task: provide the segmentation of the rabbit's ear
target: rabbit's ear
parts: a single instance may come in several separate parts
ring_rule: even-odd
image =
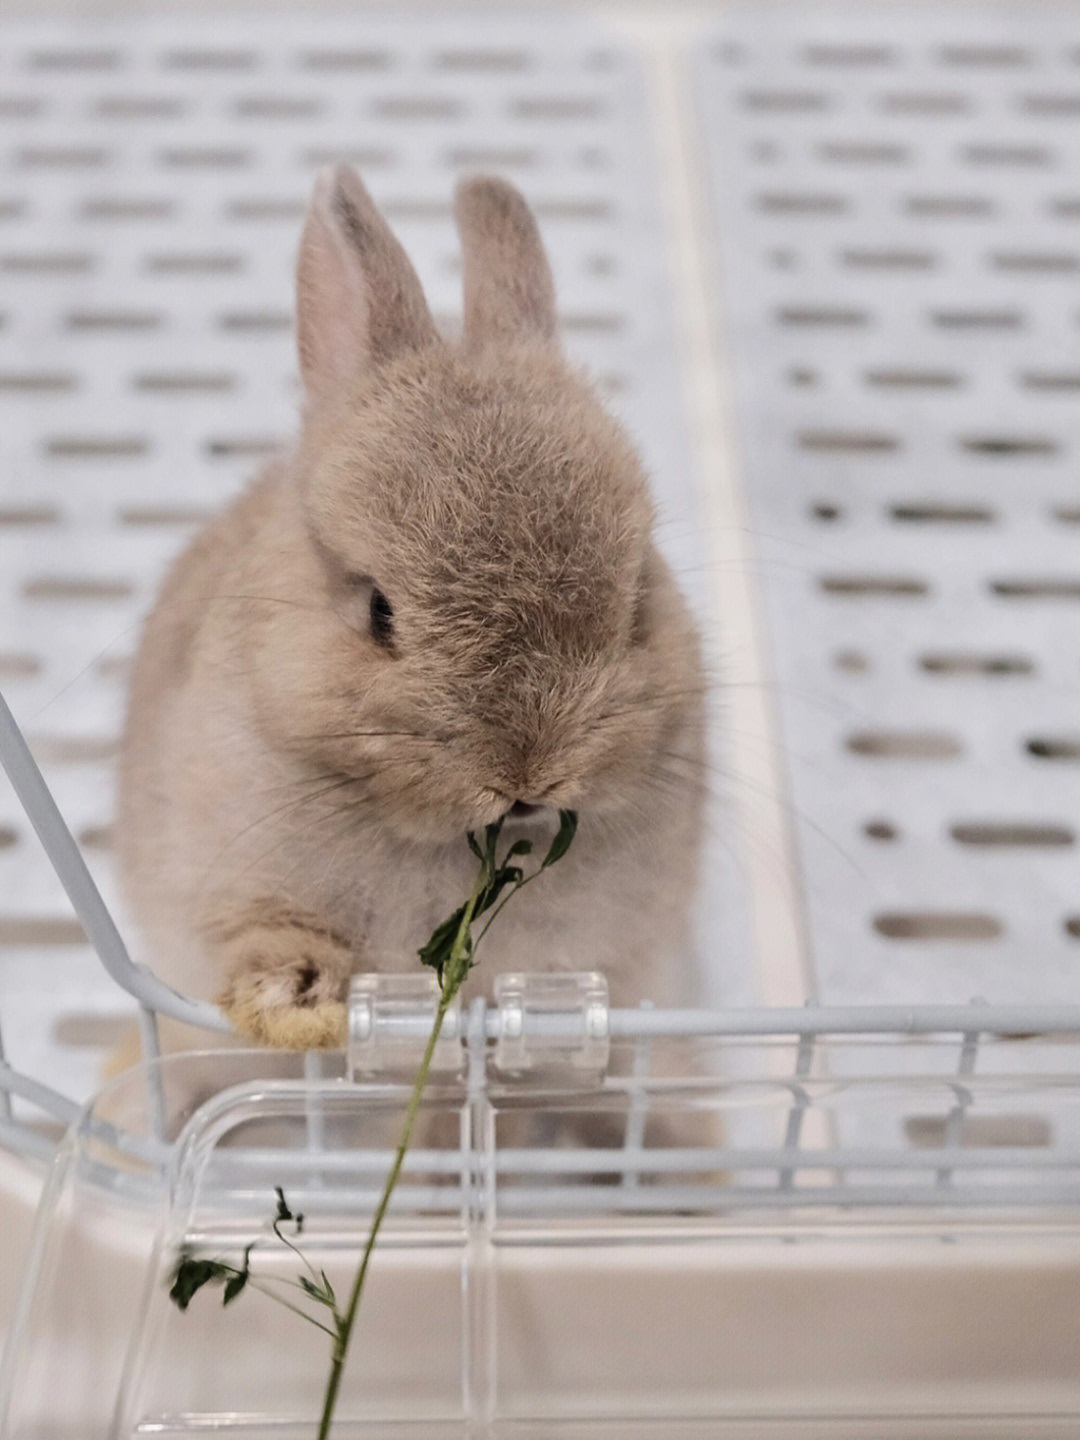
[[[358,177],[346,165],[338,165],[319,174],[301,242],[297,271],[297,326],[300,367],[309,397],[316,399],[365,365],[387,359],[405,348],[421,348],[437,336],[416,272]]]
[[[461,183],[456,194],[456,216],[462,242],[464,267],[464,336],[466,349],[475,349],[489,341],[499,342],[529,339],[553,340],[556,332],[555,294],[551,272],[533,215],[518,190],[503,182],[488,178],[476,178]]]

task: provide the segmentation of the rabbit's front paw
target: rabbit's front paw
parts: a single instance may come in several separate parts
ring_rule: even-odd
[[[299,1050],[340,1047],[346,1040],[345,992],[352,969],[352,956],[345,943],[328,931],[279,910],[257,919],[251,917],[224,936],[218,927],[225,971],[229,978],[216,1000],[237,1031],[247,1039],[277,1048]]]

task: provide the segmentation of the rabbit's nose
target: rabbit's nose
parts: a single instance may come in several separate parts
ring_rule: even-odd
[[[538,812],[541,807],[535,803],[519,799],[514,801],[508,813],[512,817],[521,818],[533,815]]]

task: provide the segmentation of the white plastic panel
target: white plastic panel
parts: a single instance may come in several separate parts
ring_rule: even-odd
[[[732,375],[736,457],[748,487],[760,555],[759,583],[771,627],[784,751],[799,832],[808,928],[819,998],[827,1002],[1075,999],[1080,981],[1080,13],[1072,7],[754,5],[728,11],[696,58],[694,75],[711,175],[715,254],[722,284],[721,341]]]
[[[7,24],[0,53],[3,138],[0,166],[0,682],[110,900],[111,760],[122,715],[125,663],[162,570],[199,520],[252,476],[262,455],[294,434],[298,396],[291,324],[293,262],[301,223],[317,166],[342,156],[357,164],[417,266],[437,316],[452,330],[460,307],[460,264],[450,205],[457,175],[492,170],[519,183],[536,208],[555,271],[569,352],[592,371],[643,447],[655,477],[666,547],[704,611],[707,606],[677,376],[667,269],[640,59],[610,32],[574,23],[486,16],[312,17],[300,12],[267,18],[151,17],[90,25]],[[96,1080],[95,1017],[127,1009],[125,999],[97,973],[63,897],[9,791],[0,782],[0,938],[4,1039],[11,1060],[85,1093]],[[710,999],[752,999],[742,945],[728,942]],[[735,885],[723,852],[714,871],[715,914],[730,916]]]

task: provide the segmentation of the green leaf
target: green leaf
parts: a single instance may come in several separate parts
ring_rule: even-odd
[[[233,1275],[226,1283],[223,1296],[223,1305],[227,1305],[240,1294],[246,1285],[250,1274],[246,1269]]]
[[[493,906],[507,885],[519,883],[522,876],[521,868],[514,866],[503,866],[494,876],[479,898],[474,911],[474,918],[477,918]]]
[[[458,933],[465,910],[465,906],[461,905],[449,917],[438,925],[425,945],[420,949],[419,953],[422,958],[439,953],[444,948],[452,944]],[[433,963],[430,959],[424,963]]]
[[[226,1282],[223,1297],[223,1306],[227,1305],[241,1293],[250,1278],[250,1258],[254,1242],[244,1248],[242,1268]]]
[[[530,855],[534,846],[529,839],[519,839],[510,846],[506,854],[505,860],[508,860],[517,855]]]
[[[466,839],[471,851],[482,864],[484,860],[484,853],[477,838],[473,832],[467,832]]]
[[[319,1303],[332,1309],[334,1304],[332,1291],[325,1290],[306,1276],[302,1275],[299,1278],[299,1283],[306,1293]]]
[[[294,1224],[297,1235],[302,1234],[305,1216],[301,1213],[293,1213],[285,1200],[283,1190],[279,1187],[275,1187],[275,1194],[277,1198],[277,1209],[271,1224],[274,1233],[285,1243],[289,1243],[281,1233],[279,1227],[282,1223],[288,1222]]]
[[[173,1272],[170,1298],[182,1311],[186,1310],[195,1294],[207,1284],[230,1279],[236,1273],[233,1267],[208,1259],[198,1259],[187,1253],[182,1253]]]
[[[332,1286],[324,1270],[321,1270],[320,1273],[328,1300],[331,1307],[336,1310],[336,1296]]]
[[[423,963],[435,969],[441,984],[445,967],[450,958],[465,911],[463,904],[447,919],[439,924],[426,944],[418,950],[419,957]]]
[[[559,828],[541,865],[541,870],[555,863],[564,856],[573,841],[577,826],[577,816],[575,812],[568,810],[559,810]]]

